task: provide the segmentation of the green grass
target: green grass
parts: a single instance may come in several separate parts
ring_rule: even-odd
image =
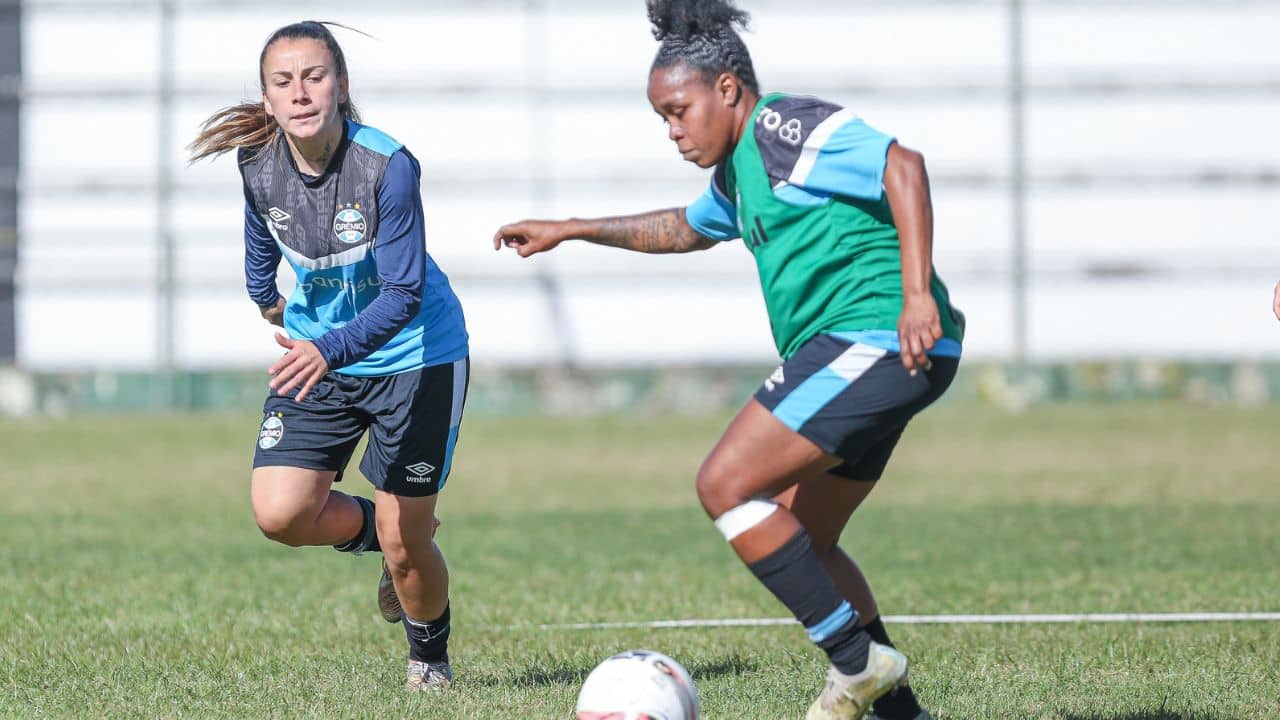
[[[799,718],[819,686],[824,661],[797,627],[643,631],[544,631],[537,624],[679,618],[776,617],[786,614],[738,563],[697,507],[690,480],[727,418],[468,418],[442,509],[441,538],[453,572],[455,687],[441,696],[409,696],[402,691],[403,631],[379,620],[373,598],[378,559],[273,545],[257,533],[247,504],[248,469],[257,417],[85,417],[0,423],[0,717],[76,717],[569,718],[581,678],[604,656],[631,647],[651,647],[673,655],[692,669],[708,718]],[[842,542],[868,571],[887,614],[1280,611],[1279,410],[1104,405],[1049,407],[1014,417],[988,409],[947,405],[925,414],[908,433],[885,481],[855,518]],[[889,626],[913,661],[913,686],[939,719],[1216,720],[1280,717],[1280,624],[1025,626]],[[368,485],[354,472],[344,487],[367,494]]]

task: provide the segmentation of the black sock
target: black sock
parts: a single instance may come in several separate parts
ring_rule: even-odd
[[[363,518],[360,531],[350,540],[345,543],[333,546],[340,552],[350,552],[356,554],[373,551],[380,552],[381,550],[376,531],[375,506],[372,501],[361,496],[352,496],[360,506]]]
[[[813,549],[807,533],[802,529],[777,551],[749,567],[761,582],[784,604],[803,625],[814,642],[827,653],[832,664],[844,674],[855,674],[865,670],[871,637],[859,628],[859,615],[840,594]]]
[[[448,662],[447,644],[450,633],[450,611],[447,605],[442,615],[433,621],[425,622],[410,618],[406,613],[403,617],[403,623],[408,641],[410,659],[423,662]]]
[[[876,716],[885,720],[913,720],[918,716],[922,709],[909,685],[894,689],[877,699],[872,705]],[[888,636],[880,617],[878,616],[866,625],[865,629],[874,642],[894,648]]]

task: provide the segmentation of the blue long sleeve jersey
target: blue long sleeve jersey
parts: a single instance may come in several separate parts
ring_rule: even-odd
[[[469,350],[461,306],[445,275],[426,252],[419,163],[402,145],[374,128],[347,122],[347,133],[325,173],[317,178],[299,172],[283,137],[255,156],[242,150],[240,160],[245,196],[245,276],[249,297],[262,308],[277,304],[276,274],[281,258],[288,258],[298,282],[286,305],[283,323],[291,338],[312,340],[332,370],[352,376],[383,376],[463,359]]]

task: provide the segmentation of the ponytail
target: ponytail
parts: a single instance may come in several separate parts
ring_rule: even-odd
[[[218,110],[204,122],[197,137],[188,147],[191,153],[189,161],[193,163],[208,157],[215,157],[232,150],[244,148],[260,152],[276,141],[278,125],[274,117],[269,114],[262,102],[247,102]]]

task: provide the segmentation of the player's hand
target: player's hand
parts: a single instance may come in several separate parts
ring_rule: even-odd
[[[500,250],[503,245],[515,249],[521,257],[527,257],[534,254],[551,250],[570,237],[567,227],[568,223],[560,221],[525,220],[504,226],[498,230],[493,239],[495,251]]]
[[[283,328],[283,319],[286,302],[282,296],[274,306],[266,307],[260,307],[260,312],[263,318],[272,324]]]
[[[294,399],[300,403],[328,371],[327,361],[312,342],[305,340],[294,340],[276,332],[275,338],[278,344],[289,351],[268,370],[272,377],[269,387],[279,395],[286,395],[296,387],[300,387]]]
[[[937,303],[930,293],[904,296],[904,303],[898,326],[901,362],[913,377],[919,369],[930,370],[932,365],[927,353],[943,335]]]
[[[1278,319],[1280,319],[1280,282],[1276,286],[1273,299],[1273,311]]]

